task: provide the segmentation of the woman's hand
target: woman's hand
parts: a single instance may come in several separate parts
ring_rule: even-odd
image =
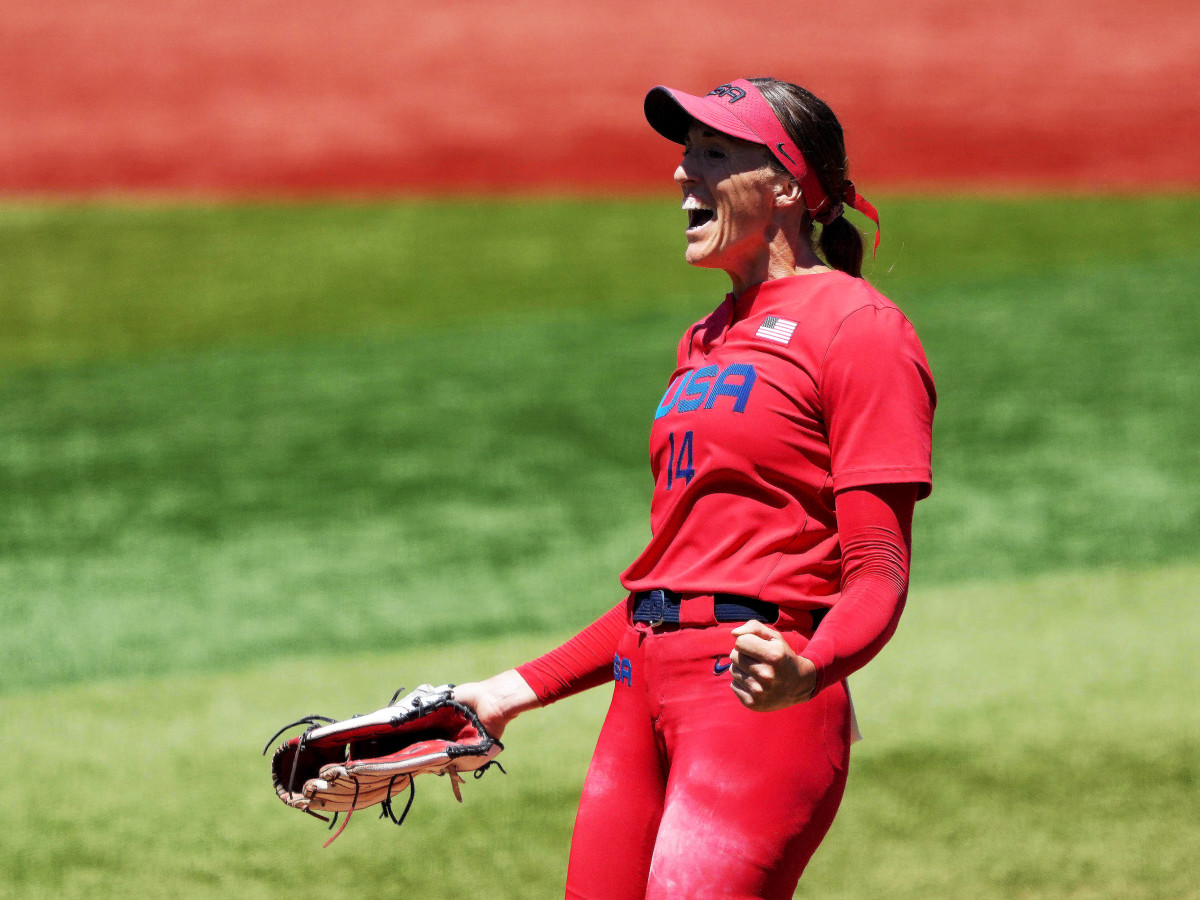
[[[516,670],[508,670],[483,681],[457,685],[453,690],[454,699],[474,710],[483,725],[492,736],[499,739],[507,726],[517,715],[540,704],[534,691]]]
[[[750,621],[731,631],[736,640],[730,655],[733,691],[745,707],[757,711],[775,711],[810,699],[816,686],[816,668],[811,661],[798,655],[776,630],[759,621]]]

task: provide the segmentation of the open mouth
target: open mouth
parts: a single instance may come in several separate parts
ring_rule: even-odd
[[[715,211],[693,194],[685,194],[681,208],[688,214],[688,224],[687,231],[690,232],[698,229],[715,219]]]

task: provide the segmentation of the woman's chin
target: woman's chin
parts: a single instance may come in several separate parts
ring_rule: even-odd
[[[689,241],[685,251],[685,261],[691,265],[702,267],[713,267],[713,262],[714,254],[711,248],[706,246],[705,242],[697,241]]]

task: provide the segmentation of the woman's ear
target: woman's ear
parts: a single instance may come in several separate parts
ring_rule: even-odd
[[[789,177],[785,179],[781,177],[776,182],[773,188],[774,192],[774,206],[780,209],[803,204],[803,196],[798,182],[795,178]]]

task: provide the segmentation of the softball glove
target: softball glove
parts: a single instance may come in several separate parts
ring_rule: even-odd
[[[503,745],[488,733],[473,710],[453,699],[452,685],[433,686],[426,684],[397,701],[398,690],[386,708],[340,721],[313,714],[283,727],[267,742],[263,755],[282,733],[301,724],[309,729],[278,746],[272,759],[272,779],[277,794],[284,803],[330,823],[331,830],[343,811],[347,817],[325,846],[342,833],[353,811],[382,804],[381,817],[402,825],[415,797],[415,776],[426,773],[448,776],[456,798],[461,802],[461,772],[474,772],[476,779],[493,764]],[[393,812],[392,797],[408,789],[408,802],[399,817]],[[333,813],[332,821],[321,812]]]

